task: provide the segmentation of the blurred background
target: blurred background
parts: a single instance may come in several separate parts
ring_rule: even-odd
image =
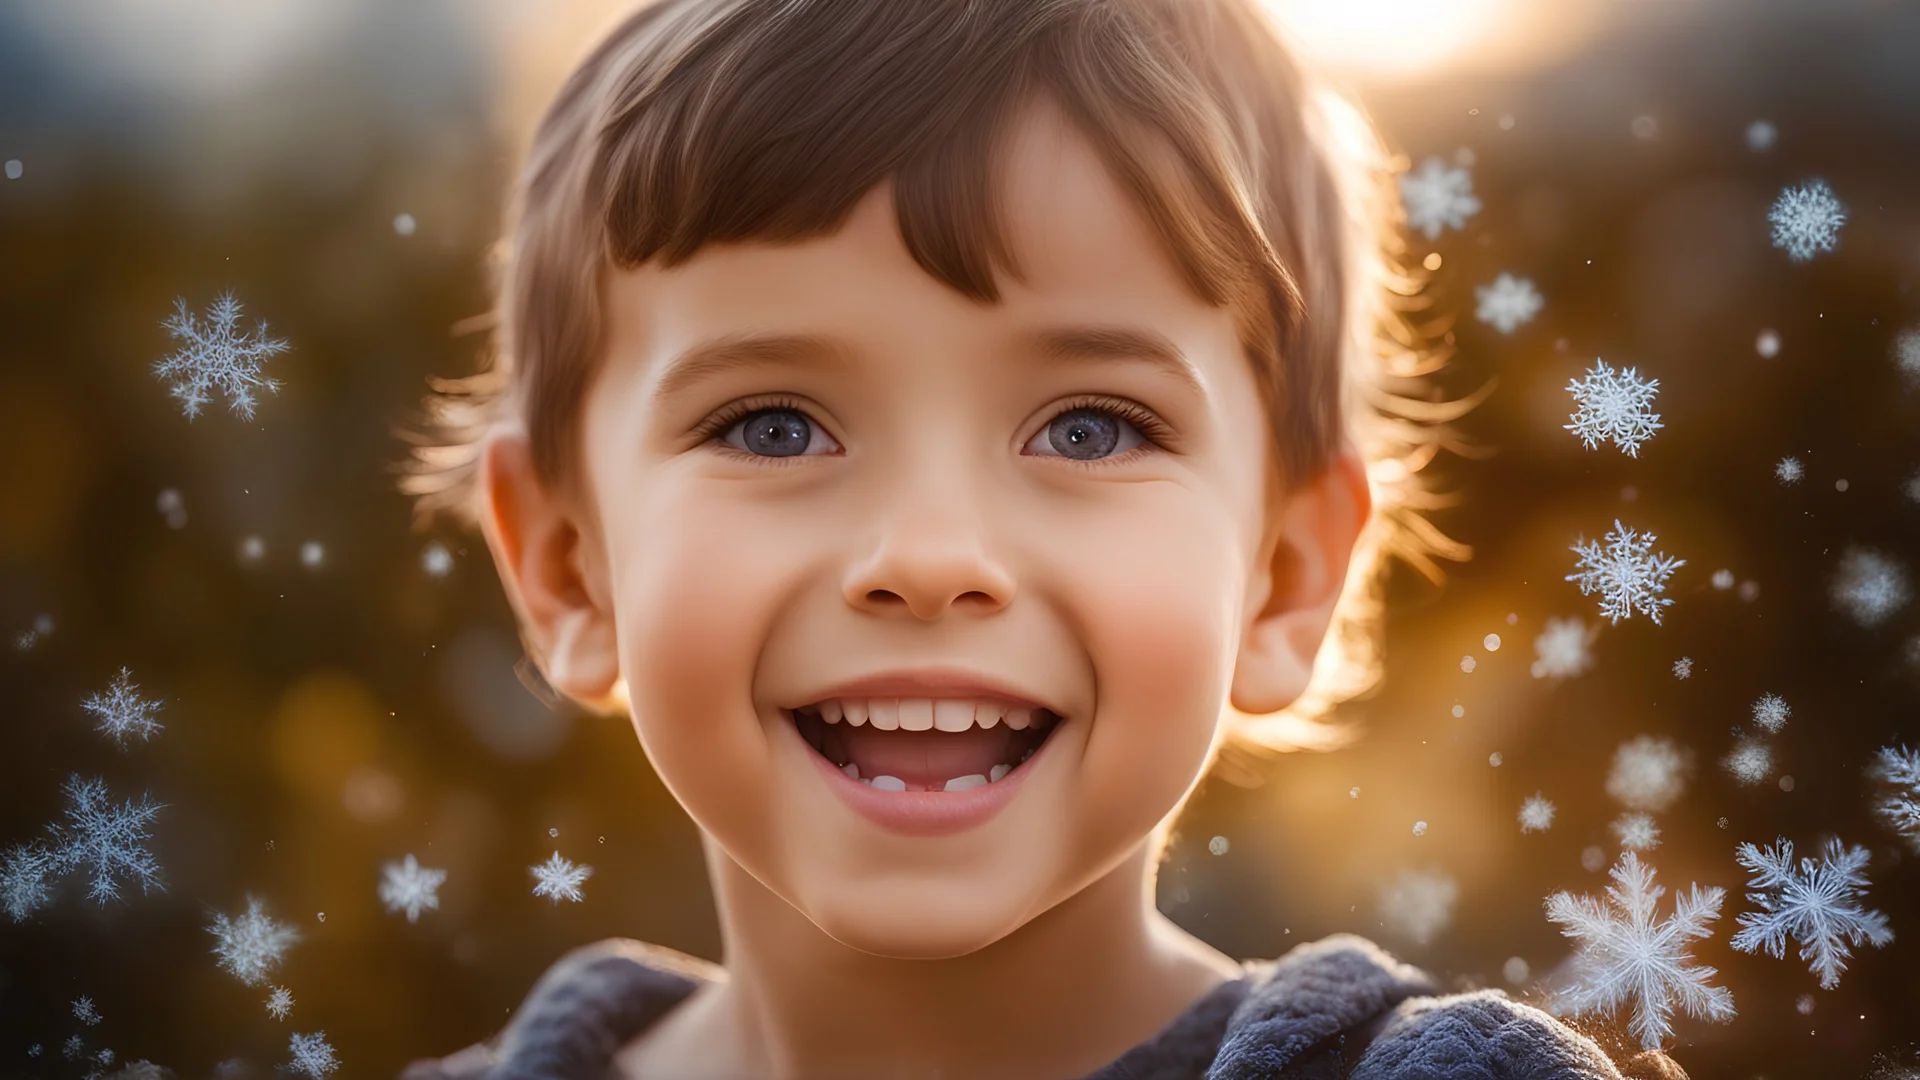
[[[537,111],[620,5],[598,0],[15,0],[0,7],[0,787],[0,851],[59,820],[70,773],[166,803],[151,830],[166,889],[97,906],[75,878],[26,921],[0,920],[0,1076],[78,1076],[145,1058],[189,1077],[285,1063],[289,1033],[324,1029],[348,1076],[386,1075],[494,1032],[546,965],[571,946],[621,934],[717,959],[719,943],[695,830],[661,786],[625,723],[549,710],[515,678],[520,645],[482,541],[457,531],[415,532],[391,473],[427,377],[472,371],[487,303],[484,268],[508,182]],[[1455,359],[1437,383],[1455,397],[1498,379],[1496,393],[1461,425],[1479,450],[1433,467],[1459,504],[1433,517],[1476,553],[1438,586],[1396,570],[1383,691],[1340,712],[1366,733],[1351,749],[1278,760],[1255,788],[1214,781],[1195,799],[1159,888],[1164,911],[1223,952],[1263,958],[1336,930],[1363,932],[1452,985],[1531,994],[1569,951],[1541,904],[1556,889],[1598,893],[1620,848],[1605,780],[1616,747],[1643,733],[1672,739],[1692,756],[1686,792],[1659,820],[1659,882],[1726,887],[1722,920],[1695,952],[1734,993],[1740,1016],[1719,1027],[1679,1017],[1673,1054],[1696,1077],[1913,1076],[1920,1067],[1920,862],[1871,815],[1865,767],[1879,746],[1920,740],[1920,610],[1909,604],[1867,628],[1829,599],[1842,554],[1858,545],[1920,567],[1920,395],[1893,359],[1898,331],[1920,321],[1920,7],[1892,2],[1736,0],[1273,0],[1409,158],[1468,167],[1483,209],[1460,230],[1412,240]],[[1870,906],[1889,914],[1897,940],[1859,951],[1837,990],[1821,991],[1804,964],[1729,949],[1745,881],[1733,846],[1785,837],[1806,853],[1827,833],[1872,850]],[[198,315],[227,288],[292,347],[266,366],[283,383],[246,422],[216,401],[190,423],[150,367],[175,346],[161,326],[179,297]],[[1534,642],[1552,616],[1603,624],[1571,583],[1573,541],[1602,535],[1618,516],[1682,559],[1663,626],[1638,617],[1599,630],[1585,675],[1536,679]],[[1567,385],[1599,356],[1659,379],[1663,429],[1635,458],[1573,438]],[[271,980],[295,999],[287,1021],[216,964],[208,924],[252,895],[302,935]],[[1838,250],[1800,265],[1770,246],[1766,212],[1783,187],[1820,177],[1849,209]],[[156,737],[118,750],[79,707],[123,668],[163,708]],[[1743,787],[1719,765],[1768,691],[1794,707],[1766,783]],[[448,873],[437,908],[411,923],[380,903],[381,866],[408,853]],[[1545,307],[1508,335],[1475,318],[1476,291],[1504,271],[1533,281]],[[555,850],[596,868],[581,905],[532,897],[528,868]],[[1523,835],[1515,813],[1537,791],[1558,805],[1551,829]],[[1805,471],[1792,486],[1774,476],[1788,455]],[[60,1053],[77,1034],[89,1060]]]

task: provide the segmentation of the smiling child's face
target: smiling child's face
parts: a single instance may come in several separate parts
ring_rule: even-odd
[[[624,679],[639,740],[666,786],[725,854],[836,940],[874,954],[918,958],[959,955],[993,943],[1115,868],[1142,844],[1202,774],[1226,703],[1266,712],[1300,692],[1326,616],[1265,632],[1263,673],[1235,675],[1250,623],[1269,602],[1273,543],[1324,532],[1334,592],[1358,523],[1275,525],[1265,500],[1271,435],[1231,314],[1191,294],[1139,211],[1061,114],[1042,103],[1025,114],[1006,158],[1004,215],[1029,282],[1001,274],[1002,304],[976,304],[927,275],[902,246],[886,184],[869,194],[840,233],[789,246],[712,246],[670,272],[653,265],[609,274],[603,297],[607,354],[584,407],[579,606],[548,639],[554,682],[575,695]],[[1040,727],[913,731],[917,695],[951,721],[958,698],[993,700],[993,695],[853,693],[838,723],[792,711],[855,679],[931,669],[983,676],[1063,717],[1025,761]],[[714,369],[661,395],[676,356],[719,337],[748,334],[808,335],[838,344]],[[1053,354],[1036,342],[1045,331],[1125,327],[1162,338],[1189,361],[1193,382],[1138,356]],[[901,730],[850,723],[859,706],[881,715],[897,696]],[[943,791],[943,772],[999,775],[967,791]],[[896,775],[910,790],[871,785],[875,774]],[[965,808],[941,826],[942,798]]]

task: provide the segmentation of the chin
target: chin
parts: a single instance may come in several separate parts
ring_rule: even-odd
[[[819,929],[841,945],[875,956],[905,960],[937,960],[969,955],[991,945],[1019,929],[1026,921],[1022,908],[1012,897],[947,893],[944,902],[929,904],[922,890],[911,890],[917,903],[896,902],[886,889],[856,897],[836,897],[834,902],[802,911]]]

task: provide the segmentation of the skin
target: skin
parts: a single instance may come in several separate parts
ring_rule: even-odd
[[[898,238],[887,184],[868,194],[841,232],[801,244],[713,246],[669,273],[651,265],[606,276],[606,358],[584,402],[579,482],[552,491],[536,479],[522,434],[497,435],[484,454],[485,531],[527,638],[557,689],[594,708],[628,707],[648,760],[703,832],[730,978],[704,988],[617,1055],[626,1077],[1062,1077],[1086,1074],[1144,1040],[1241,967],[1156,910],[1150,842],[1205,773],[1228,707],[1255,714],[1282,709],[1303,691],[1370,504],[1362,461],[1348,446],[1326,472],[1268,499],[1268,425],[1230,314],[1189,293],[1146,220],[1059,111],[1042,99],[1024,111],[1001,182],[1025,284],[1002,272],[1003,304],[975,304],[923,273]],[[893,835],[847,809],[813,772],[779,707],[846,678],[928,663],[994,672],[1063,706],[1047,759],[998,818],[955,836],[915,839]],[[727,332],[769,329],[833,334],[847,340],[849,369],[761,366],[720,374],[659,407],[649,397],[663,365],[681,350]],[[1147,325],[1169,336],[1199,367],[1205,394],[1128,360],[1057,366],[1012,344],[1026,329],[1077,323]],[[1086,394],[1138,404],[1167,427],[1158,438],[1118,417],[1119,449],[1086,463],[1062,455],[1049,426]],[[732,402],[759,407],[767,394],[793,398],[806,421],[807,452],[783,458],[748,449],[743,422],[703,437],[695,429]]]

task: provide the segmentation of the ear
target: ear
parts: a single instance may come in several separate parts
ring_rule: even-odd
[[[1231,689],[1230,704],[1240,712],[1261,715],[1285,709],[1303,694],[1340,597],[1355,544],[1373,508],[1364,462],[1349,444],[1317,478],[1274,500],[1249,589],[1251,619],[1243,631]]]
[[[554,688],[595,711],[606,711],[614,704],[619,665],[612,606],[603,570],[605,562],[597,556],[576,507],[543,484],[535,471],[528,437],[518,432],[494,437],[481,457],[482,527],[529,652]]]

